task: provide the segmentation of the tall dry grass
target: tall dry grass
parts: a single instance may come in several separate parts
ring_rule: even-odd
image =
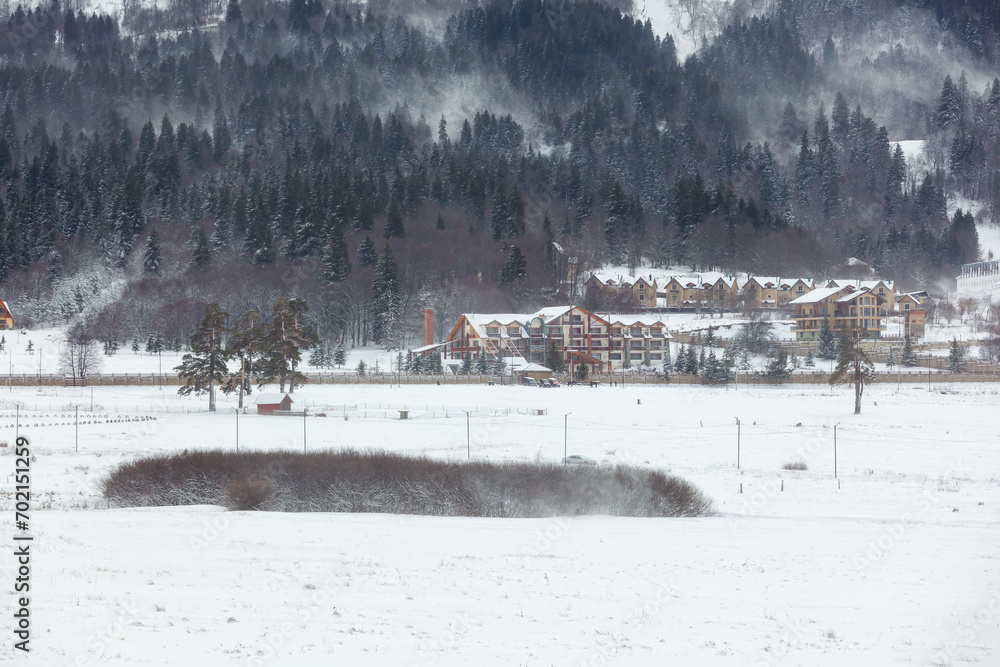
[[[569,466],[542,463],[446,462],[382,452],[339,451],[298,454],[278,451],[238,453],[216,451],[191,451],[140,459],[120,465],[103,482],[103,491],[108,500],[120,506],[150,506],[204,504],[222,505],[235,510],[363,512],[489,517],[537,517],[592,514],[641,517],[705,516],[714,513],[712,502],[690,483],[658,471],[627,466],[609,467]]]

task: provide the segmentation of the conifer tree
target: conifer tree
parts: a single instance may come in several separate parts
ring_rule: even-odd
[[[225,14],[225,21],[228,23],[239,23],[242,19],[242,12],[239,0],[229,0]]]
[[[506,359],[503,355],[499,355],[495,360],[492,368],[492,372],[494,375],[503,376],[506,374],[507,368],[507,364]]]
[[[563,355],[554,339],[551,339],[546,349],[545,360],[545,366],[555,373],[561,373],[565,371],[565,364]]]
[[[707,330],[703,345],[706,347],[715,347],[716,339],[714,331],[714,326],[710,324]]]
[[[854,414],[861,414],[861,401],[865,384],[869,384],[874,381],[876,374],[873,364],[859,344],[859,331],[845,329],[842,333],[837,365],[829,381],[831,385],[847,383],[853,384],[855,388],[855,405]]]
[[[513,249],[501,269],[499,278],[501,284],[509,284],[519,282],[525,279],[527,263],[526,260],[518,246],[514,246]]]
[[[154,229],[148,238],[146,246],[143,255],[143,266],[144,272],[148,275],[159,275],[160,271],[161,253],[161,248],[158,234]]]
[[[462,363],[460,373],[467,375],[471,374],[473,367],[473,362],[471,352],[467,351],[463,354]]]
[[[781,379],[788,378],[791,374],[789,367],[788,356],[783,348],[777,347],[775,357],[769,361],[765,369],[765,374],[769,377],[777,379]]]
[[[225,386],[224,392],[238,391],[238,408],[243,408],[244,394],[251,393],[255,376],[262,372],[264,358],[267,353],[267,335],[268,331],[262,316],[256,309],[251,309],[235,320],[230,330],[227,346],[227,351],[230,357],[238,362],[239,367]]]
[[[305,383],[305,376],[296,369],[301,361],[301,350],[311,349],[319,341],[315,331],[305,320],[305,314],[308,310],[308,305],[305,299],[280,297],[272,310],[272,318],[266,340],[266,352],[262,365],[261,382],[278,380],[280,391],[284,392],[286,381],[289,386],[289,393],[294,392],[295,385]]]
[[[328,282],[335,283],[343,282],[350,276],[351,266],[348,250],[341,225],[337,224],[333,228],[323,253],[323,276]]]
[[[480,353],[476,360],[475,365],[475,372],[479,375],[484,375],[488,373],[490,369],[489,361],[487,357],[484,353],[480,352]]]
[[[806,351],[807,353],[806,358],[804,363],[805,367],[810,368],[815,368],[815,363],[811,348]]]
[[[273,236],[264,206],[263,197],[258,192],[256,203],[248,224],[247,233],[243,246],[243,251],[253,265],[260,266],[274,263]]]
[[[966,349],[958,342],[957,338],[953,338],[949,352],[947,366],[949,371],[956,373],[960,373],[964,371],[965,365]]]
[[[343,367],[346,363],[346,354],[342,343],[338,342],[337,346],[333,354],[333,361],[337,367]]]
[[[192,255],[192,265],[198,268],[202,268],[208,264],[211,258],[211,248],[208,240],[202,229],[198,227],[196,233],[195,243]]]
[[[400,205],[397,199],[393,197],[389,205],[384,231],[384,236],[386,239],[399,237],[400,238],[405,237],[402,215]]]
[[[370,266],[374,266],[378,260],[377,252],[374,243],[367,234],[359,246],[359,263],[361,267]]]
[[[390,247],[387,242],[384,249],[383,254],[376,267],[372,287],[373,315],[374,319],[372,332],[374,340],[389,349],[397,332],[401,308],[399,284],[396,263]]]
[[[178,374],[186,383],[177,391],[181,396],[193,394],[209,393],[209,411],[214,412],[216,408],[215,393],[215,386],[224,381],[228,356],[224,347],[224,339],[228,332],[227,325],[229,314],[221,310],[217,303],[211,303],[206,306],[201,324],[196,332],[191,336],[189,344],[191,352],[184,355],[180,365],[175,368]]]
[[[912,367],[917,365],[917,362],[910,338],[906,337],[902,351],[900,360],[902,365],[908,367]]]
[[[830,325],[829,318],[824,318],[820,330],[819,334],[818,357],[825,359],[834,359],[837,355],[837,342],[833,331]]]

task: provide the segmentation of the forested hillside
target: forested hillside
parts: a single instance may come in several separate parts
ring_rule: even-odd
[[[429,305],[446,325],[458,311],[531,309],[566,298],[566,258],[579,257],[581,268],[606,263],[689,264],[732,271],[820,275],[854,256],[911,287],[928,287],[979,255],[973,214],[946,206],[949,192],[977,201],[981,221],[996,220],[1000,207],[1000,80],[986,80],[978,90],[960,68],[916,98],[913,90],[887,94],[843,61],[856,50],[853,26],[871,17],[825,16],[806,0],[775,3],[757,15],[734,15],[698,53],[679,63],[672,40],[607,2],[528,1],[434,5],[435,13],[412,16],[393,2],[367,6],[307,0],[278,3],[234,0],[219,10],[155,13],[125,2],[125,16],[99,16],[52,5],[13,11],[0,36],[0,289],[21,323],[66,323],[78,317],[98,339],[143,339],[157,331],[173,346],[186,341],[210,300],[235,316],[253,308],[266,312],[279,296],[305,297],[312,325],[323,339],[404,345]],[[930,1],[871,3],[890,18],[901,8],[920,14],[971,64],[996,65],[998,17],[994,5],[966,3],[960,13]],[[925,53],[900,44],[864,61],[869,70],[918,70]],[[927,139],[932,169],[914,171],[893,139]]]

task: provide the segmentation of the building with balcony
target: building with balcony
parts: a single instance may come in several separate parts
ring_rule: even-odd
[[[859,288],[851,285],[841,287],[833,286],[817,288],[788,303],[795,308],[794,321],[797,340],[817,340],[824,321],[828,320],[834,332],[844,329],[857,329],[865,331],[867,336],[880,337],[885,328],[886,299],[866,288]]]
[[[520,362],[546,364],[546,356],[551,346],[560,357],[567,372],[575,372],[581,364],[586,364],[590,373],[609,373],[626,366],[661,365],[670,336],[665,325],[656,315],[598,315],[578,306],[549,307],[530,314],[491,314],[468,313],[461,315],[443,342],[431,347],[444,353],[446,360],[461,360],[467,353],[474,361],[484,354],[491,360],[501,356]]]

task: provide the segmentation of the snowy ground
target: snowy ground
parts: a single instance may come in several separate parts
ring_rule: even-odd
[[[203,447],[236,447],[236,415],[224,399],[217,414],[177,412],[204,407],[205,399],[183,399],[151,388],[97,389],[92,413],[89,389],[49,389],[8,395],[21,403],[21,429],[33,442],[32,664],[180,664],[197,655],[197,665],[264,664],[466,665],[731,664],[772,665],[994,664],[1000,652],[1000,509],[998,386],[959,384],[925,387],[877,385],[866,390],[862,416],[851,415],[852,390],[807,386],[718,388],[690,387],[566,388],[405,386],[306,387],[297,398],[329,416],[305,419],[307,449],[366,445],[441,458],[556,460],[567,450],[608,463],[636,463],[670,470],[696,483],[714,499],[721,515],[704,519],[644,520],[603,517],[498,520],[372,515],[236,513],[211,507],[105,510],[95,482],[118,463],[143,454]],[[241,415],[239,447],[303,449],[303,419]],[[0,440],[13,441],[14,409],[0,406]],[[71,405],[83,403],[85,416],[75,453]],[[12,488],[13,455],[0,455],[6,492]],[[0,556],[0,575],[12,583],[12,557]],[[782,464],[802,460],[808,471],[784,471]],[[838,423],[836,481],[832,426]],[[0,508],[12,515],[12,498],[4,496]],[[463,409],[472,411],[470,443]],[[5,614],[3,633],[10,642],[10,614]],[[11,522],[4,521],[4,540],[10,546]]]

